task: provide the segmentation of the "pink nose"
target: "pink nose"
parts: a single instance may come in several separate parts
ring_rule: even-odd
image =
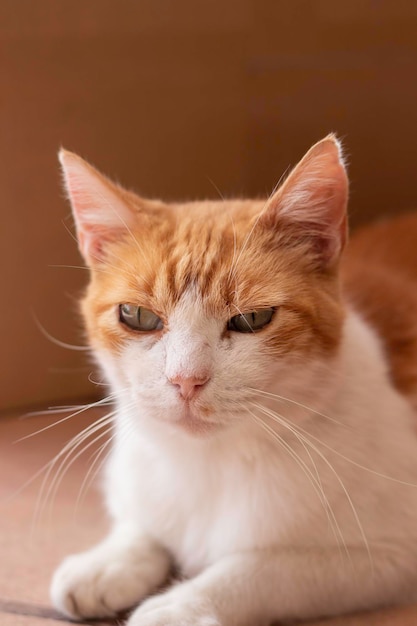
[[[177,376],[169,379],[171,383],[179,387],[179,391],[182,397],[186,400],[190,399],[209,381],[209,376],[193,377],[189,377]]]

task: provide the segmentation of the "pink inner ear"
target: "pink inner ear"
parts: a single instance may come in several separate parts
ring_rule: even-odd
[[[59,155],[63,170],[66,188],[70,199],[76,224],[80,251],[89,265],[104,260],[106,243],[113,241],[121,235],[128,227],[133,218],[133,213],[122,198],[122,194],[118,187],[75,154],[62,150]]]
[[[340,148],[334,137],[328,137],[312,147],[269,201],[265,214],[262,220],[268,229],[280,227],[280,229],[291,226],[295,227],[300,237],[311,240],[312,248],[325,264],[335,260],[339,255],[346,241],[347,231],[347,216],[348,182],[346,172],[342,162]]]

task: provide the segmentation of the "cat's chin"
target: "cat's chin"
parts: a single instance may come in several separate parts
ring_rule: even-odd
[[[213,421],[209,421],[203,417],[199,415],[197,410],[192,408],[188,404],[184,404],[177,418],[172,423],[175,427],[195,436],[204,436],[213,433],[221,427],[221,423]]]

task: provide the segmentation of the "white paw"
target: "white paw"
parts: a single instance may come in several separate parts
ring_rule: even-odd
[[[89,551],[66,558],[54,574],[51,586],[51,598],[56,608],[73,619],[115,616],[118,612],[132,607],[155,590],[165,579],[169,565],[166,555],[159,551],[148,552],[140,557],[134,549],[122,554],[98,546]]]
[[[166,592],[155,596],[147,600],[133,613],[128,621],[126,626],[222,626],[210,601],[198,590],[194,587],[192,582],[187,582],[178,585]]]

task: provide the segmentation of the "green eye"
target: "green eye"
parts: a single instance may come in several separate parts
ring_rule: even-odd
[[[158,330],[163,328],[162,320],[154,313],[149,309],[131,304],[121,304],[119,307],[119,317],[121,322],[133,330],[147,331]]]
[[[246,333],[255,332],[263,328],[271,322],[274,312],[274,307],[257,311],[253,311],[249,313],[236,315],[229,320],[227,327],[230,330],[242,333]]]

